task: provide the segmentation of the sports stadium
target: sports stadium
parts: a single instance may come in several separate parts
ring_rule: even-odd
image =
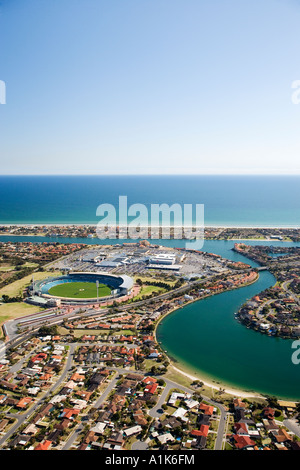
[[[33,281],[30,287],[30,297],[26,300],[31,303],[46,303],[49,305],[58,301],[62,304],[83,304],[104,302],[112,299],[130,294],[134,283],[133,279],[126,275],[114,275],[106,273],[96,272],[73,272],[66,275],[55,277],[49,277],[40,281]]]

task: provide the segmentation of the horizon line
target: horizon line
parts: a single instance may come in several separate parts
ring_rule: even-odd
[[[0,174],[0,177],[12,177],[41,176],[75,176],[79,177],[86,176],[158,176],[156,177],[163,176],[296,176],[300,177],[300,173],[280,173],[27,173],[13,174],[15,173]]]

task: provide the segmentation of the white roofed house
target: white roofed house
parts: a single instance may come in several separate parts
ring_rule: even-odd
[[[188,399],[186,399],[185,402],[186,406],[190,409],[197,407],[199,404],[199,402],[190,398]]]
[[[183,393],[173,392],[170,397],[168,401],[169,406],[170,405],[174,405],[178,399],[187,399],[191,398],[191,394],[187,393]]]
[[[105,422],[97,422],[95,426],[91,428],[92,429],[90,430],[96,434],[103,434],[104,431],[107,425]]]
[[[175,411],[172,415],[173,417],[182,419],[183,421],[187,421],[189,420],[185,417],[185,413],[186,414],[188,410],[185,409],[181,407],[180,407],[175,410]]]
[[[84,400],[80,399],[71,398],[70,401],[74,406],[74,408],[81,410],[85,408],[86,408],[87,404],[88,403]]]
[[[40,430],[34,425],[36,424],[31,423],[23,430],[23,434],[30,435],[34,435]]]
[[[142,431],[142,427],[139,425],[137,425],[126,429],[123,431],[126,436],[127,437],[132,436],[132,435],[140,433]]]
[[[33,395],[33,396],[37,395],[40,390],[40,387],[30,387],[32,388],[28,388],[27,392],[29,395]]]
[[[166,444],[166,443],[171,441],[172,442],[176,439],[171,435],[173,434],[167,433],[164,434],[159,436],[157,436],[157,438],[162,445]]]

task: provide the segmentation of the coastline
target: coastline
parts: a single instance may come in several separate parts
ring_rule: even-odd
[[[193,381],[198,380],[202,381],[204,385],[208,387],[218,391],[222,388],[226,394],[227,394],[244,398],[251,398],[264,399],[264,396],[258,392],[253,391],[253,392],[241,389],[241,388],[226,384],[222,380],[217,377],[209,377],[204,373],[200,370],[191,372],[188,365],[183,364],[178,361],[175,366],[173,359],[166,353],[170,366],[177,372],[181,374],[185,377]],[[209,294],[200,299],[191,300],[186,302],[184,306],[176,307],[160,317],[157,321],[153,334],[156,342],[161,348],[161,343],[158,342],[157,337],[157,329],[161,321],[171,314],[180,309],[188,305],[202,300],[208,297],[220,294],[218,293],[212,293],[214,294]],[[256,282],[259,278],[259,273],[255,280],[244,285],[230,289],[225,290],[224,292],[242,288],[252,284]]]
[[[170,364],[173,369],[187,378],[193,381],[198,380],[202,381],[204,385],[217,391],[221,388],[223,389],[225,394],[232,395],[235,397],[248,398],[264,399],[264,396],[258,394],[254,392],[250,392],[244,391],[238,388],[235,389],[234,387],[231,388],[227,385],[218,380],[218,384],[216,385],[217,379],[215,382],[212,378],[211,381],[199,371],[193,373],[197,375],[191,375],[186,367],[185,370],[183,370],[177,367],[171,362]]]
[[[48,223],[37,223],[33,222],[19,223],[10,222],[12,223],[1,223],[0,221],[0,226],[5,227],[27,227],[68,227],[98,227],[98,222],[94,223],[87,222],[77,223],[79,222],[69,223],[56,222]],[[300,229],[300,225],[271,225],[267,226],[259,225],[233,225],[231,224],[227,225],[212,224],[208,225],[204,225],[204,229],[244,229],[254,229],[269,230],[276,229],[283,230],[288,229],[286,230]],[[162,227],[167,228],[181,227],[182,225],[177,225],[175,224],[170,226],[166,225],[153,226],[153,228],[158,228]],[[185,229],[194,228],[194,225],[188,226],[186,224]],[[127,227],[127,225],[117,225],[120,227]],[[140,228],[148,228],[147,224],[146,226]],[[151,222],[148,226],[151,227]]]
[[[272,227],[248,226],[231,226],[233,225],[223,226],[217,225],[215,226],[209,225],[201,228],[202,234],[199,238],[203,242],[217,241],[240,242],[245,243],[249,242],[264,243],[280,242],[285,243],[291,243],[299,241],[293,239],[294,237],[290,230],[295,231],[300,230],[300,226],[290,227],[277,226]],[[97,228],[98,224],[80,223],[69,223],[33,224],[27,223],[21,224],[8,223],[0,224],[0,228],[9,228],[12,230],[0,232],[0,237],[33,237],[57,239],[66,238],[73,239],[91,239],[104,241],[110,239],[109,234],[107,238],[98,237],[97,232]],[[145,227],[140,227],[141,231],[147,230],[147,235],[142,234],[136,239],[131,239],[135,242],[145,239],[158,243],[158,240],[166,239],[160,233],[157,238],[152,238],[150,231],[164,229],[169,230],[170,235],[167,239],[175,241],[172,231],[180,226],[171,226],[167,225],[153,226],[150,225]],[[237,236],[229,237],[225,235],[227,230],[257,230],[257,236],[252,234],[248,237],[242,232],[240,237]],[[120,243],[131,240],[130,236],[126,238],[121,234],[114,239]],[[195,238],[186,238],[184,235],[177,240],[187,241]],[[128,228],[128,225],[118,225],[117,229]],[[187,226],[183,229],[195,230],[194,226]],[[209,230],[221,232],[212,236]],[[269,232],[279,230],[280,234],[275,235]],[[26,233],[21,233],[23,228]],[[261,233],[266,230],[269,233]],[[88,231],[88,233],[79,233],[84,232]]]
[[[217,238],[205,238],[204,236],[204,240],[211,241],[228,241],[245,242],[249,241],[260,242],[273,242],[292,243],[292,240],[283,240],[267,238],[261,239],[263,238],[221,238],[223,237]],[[42,232],[40,233],[28,234],[0,233],[0,236],[5,236],[10,237],[8,236],[21,237],[43,237],[47,238],[50,235],[46,235]],[[52,235],[51,238],[64,238],[63,236],[59,235]],[[91,237],[82,237],[84,238],[95,239],[99,237],[93,236]],[[67,238],[81,238],[77,236],[73,237],[68,234]],[[124,240],[126,239],[120,238],[118,240]],[[111,240],[108,237],[107,240]],[[162,239],[164,238],[159,238]],[[160,239],[155,239],[158,240]]]

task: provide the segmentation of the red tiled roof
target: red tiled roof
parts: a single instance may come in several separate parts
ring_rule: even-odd
[[[143,379],[143,383],[149,384],[150,383],[156,383],[157,381],[157,379],[149,376],[148,376]]]
[[[38,444],[34,449],[35,450],[49,450],[47,449],[51,446],[52,442],[48,440],[46,440],[43,442]]]
[[[73,409],[65,408],[63,411],[61,416],[65,418],[69,418],[68,419],[72,417],[74,413],[75,414],[79,414],[80,412],[80,410],[78,409]]]
[[[233,437],[235,441],[235,446],[240,449],[249,446],[254,446],[255,444],[256,443],[252,440],[251,440],[249,436],[244,436],[234,435]]]
[[[192,430],[191,433],[192,436],[202,436],[207,437],[209,429],[209,425],[201,425],[200,428],[200,430]]]
[[[242,434],[243,432],[247,434],[248,434],[248,431],[246,423],[236,423],[235,422],[234,427],[236,431],[236,433],[239,433],[241,430]]]
[[[147,385],[145,389],[145,392],[148,393],[153,394],[155,393],[158,386],[158,384],[154,383],[155,384],[150,385],[152,384]]]
[[[32,398],[28,397],[23,397],[25,398],[21,398],[17,404],[15,405],[19,408],[25,408],[32,400]]]
[[[204,414],[208,415],[212,415],[213,413],[214,407],[209,405],[207,405],[203,403],[201,403],[199,407],[199,409],[203,411],[204,413]]]
[[[202,436],[202,434],[200,430],[192,430],[190,434],[193,436]]]
[[[209,429],[209,425],[201,425],[200,428],[201,435],[207,437]]]

